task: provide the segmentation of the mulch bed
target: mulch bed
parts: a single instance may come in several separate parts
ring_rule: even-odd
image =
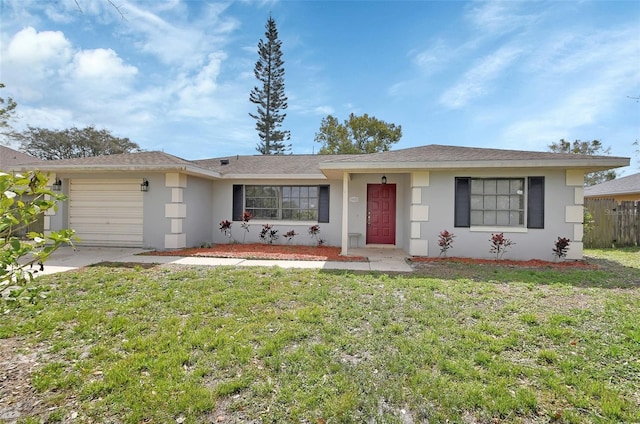
[[[163,251],[147,253],[150,255],[165,256],[187,256],[255,259],[288,260],[323,261],[361,262],[369,260],[365,257],[357,256],[340,256],[341,248],[330,246],[313,246],[251,243],[252,244],[229,243],[231,244],[220,244],[209,247],[181,249],[182,250]]]
[[[410,257],[409,261],[415,263],[429,263],[442,265],[448,263],[470,264],[477,265],[486,265],[507,267],[530,268],[567,268],[590,269],[598,269],[597,265],[588,263],[582,260],[553,262],[535,259],[531,260],[509,260],[481,259],[454,257],[443,258],[441,257]]]

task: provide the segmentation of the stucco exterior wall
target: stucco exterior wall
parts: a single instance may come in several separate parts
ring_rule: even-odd
[[[448,252],[449,256],[486,258],[490,259],[495,257],[489,252],[490,246],[489,240],[492,234],[502,232],[515,243],[505,254],[504,258],[521,260],[534,259],[553,260],[552,248],[558,237],[567,237],[572,240],[568,257],[577,259],[582,257],[582,173],[560,170],[532,170],[505,170],[458,172],[430,171],[427,178],[414,178],[412,205],[415,211],[412,221],[410,255],[439,256],[438,236],[441,231],[447,230],[455,234],[453,248]],[[479,226],[467,228],[454,227],[454,181],[456,177],[474,177],[483,178],[502,177],[525,178],[531,176],[545,176],[545,221],[543,229],[529,229],[525,227],[485,227]]]
[[[148,192],[143,193],[143,214],[144,218],[143,229],[144,248],[161,250],[165,250],[164,239],[164,235],[170,231],[170,225],[166,218],[164,213],[165,204],[170,201],[170,191],[165,185],[165,177],[164,173],[156,173],[152,174],[145,174],[144,176],[149,182]],[[143,175],[139,174],[142,182]]]
[[[213,181],[198,178],[191,176],[187,176],[187,185],[183,190],[183,200],[187,208],[187,216],[182,225],[182,230],[186,237],[186,247],[196,247],[200,246],[204,243],[212,243],[213,239],[213,229],[211,225],[212,217],[211,209],[214,202],[213,197]]]
[[[216,180],[213,185],[213,200],[212,217],[210,222],[214,243],[225,243],[229,241],[219,229],[219,223],[224,220],[232,221],[233,204],[233,185],[241,184],[246,185],[330,185],[330,210],[329,223],[319,223],[315,221],[287,221],[254,219],[250,221],[249,233],[245,233],[240,221],[233,221],[232,226],[232,235],[238,242],[253,243],[261,242],[259,234],[264,224],[271,224],[278,232],[279,238],[275,243],[282,244],[287,242],[282,235],[293,229],[298,235],[293,238],[291,244],[310,245],[315,243],[308,233],[309,226],[320,224],[320,231],[319,238],[323,239],[326,245],[333,246],[340,246],[341,242],[342,216],[342,181],[320,180],[238,180],[232,181]]]

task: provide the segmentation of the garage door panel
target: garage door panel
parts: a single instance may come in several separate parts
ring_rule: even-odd
[[[72,207],[73,211],[69,216],[79,219],[96,219],[100,216],[112,216],[117,218],[121,217],[128,218],[138,218],[142,223],[142,218],[137,211],[137,206],[133,205],[123,209],[111,208],[82,207]]]
[[[102,218],[94,220],[90,220],[81,218],[73,220],[74,224],[74,228],[77,232],[79,228],[90,228],[93,226],[104,227],[108,227],[107,231],[129,231],[133,228],[141,232],[142,224],[138,219],[116,219],[112,218],[108,219]]]
[[[140,189],[140,179],[108,180],[86,179],[72,179],[70,183],[69,202],[69,226],[74,229],[81,240],[81,244],[89,245],[141,247],[143,243],[143,198]]]

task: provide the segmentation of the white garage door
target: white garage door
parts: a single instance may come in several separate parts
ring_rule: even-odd
[[[88,245],[101,246],[143,247],[143,200],[139,179],[114,179],[110,180],[86,179],[71,179],[69,190],[69,227],[75,230],[81,244]]]

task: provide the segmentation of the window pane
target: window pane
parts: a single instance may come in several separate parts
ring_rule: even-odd
[[[509,196],[497,196],[497,209],[500,210],[509,210],[510,208],[510,200]]]
[[[484,225],[495,225],[496,223],[496,212],[494,211],[485,211],[484,214]]]
[[[510,225],[510,216],[508,211],[498,211],[496,217],[497,215],[497,219],[496,224],[500,226],[506,226]]]
[[[479,195],[472,195],[471,198],[471,209],[483,209],[484,204],[484,200],[483,196]]]
[[[497,180],[496,185],[497,183],[497,193],[502,194],[507,194],[509,193],[510,185],[510,180]]]
[[[511,185],[510,193],[515,194],[519,193],[517,192],[519,191],[523,191],[524,187],[524,179],[512,179],[514,180],[510,180],[510,187]]]
[[[487,194],[496,194],[497,190],[496,186],[497,184],[496,180],[484,180],[484,193]]]
[[[514,196],[510,196],[510,205],[509,209],[513,209],[515,210],[519,209],[523,209],[523,200],[524,200],[523,196],[516,195]]]
[[[511,225],[522,225],[524,222],[524,212],[519,212],[514,211],[510,212],[510,221]]]
[[[484,199],[484,209],[490,209],[495,210],[497,207],[497,196],[485,196]]]
[[[471,193],[474,194],[483,194],[484,192],[484,187],[483,180],[473,179],[471,182]]]
[[[481,211],[471,211],[470,216],[471,221],[471,225],[484,225],[483,218],[483,212]]]

